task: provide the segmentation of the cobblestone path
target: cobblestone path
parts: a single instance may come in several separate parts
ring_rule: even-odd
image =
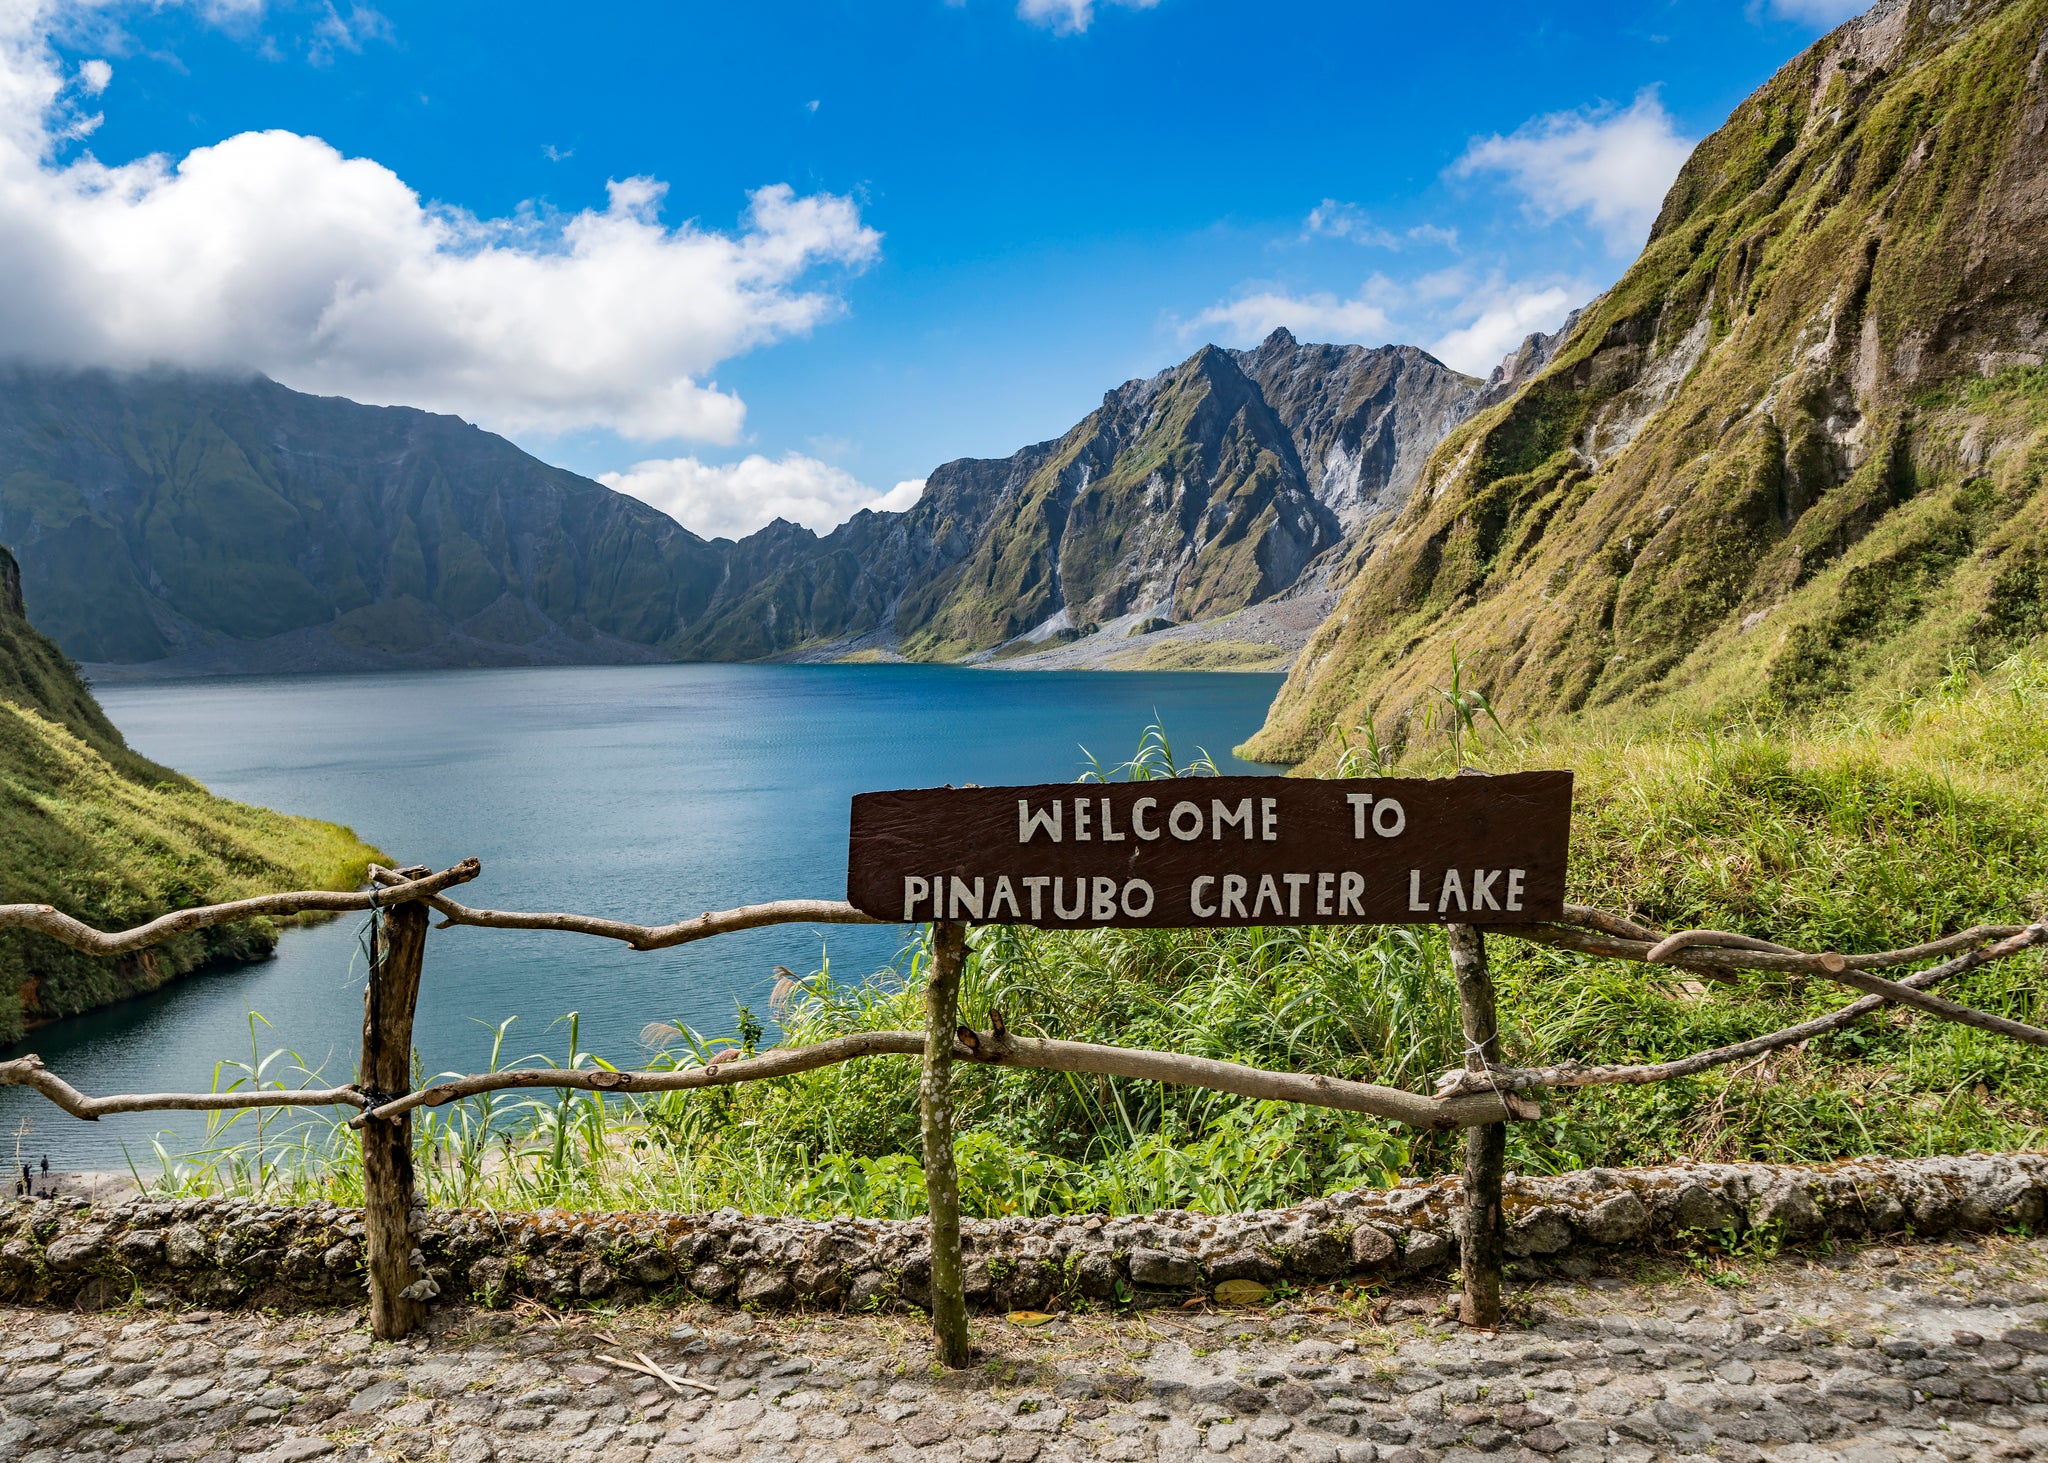
[[[1354,1302],[1304,1296],[1266,1310],[1068,1316],[1034,1327],[978,1317],[982,1362],[965,1374],[935,1375],[916,1319],[889,1315],[762,1318],[741,1313],[644,1307],[614,1314],[462,1311],[437,1315],[428,1334],[395,1345],[372,1342],[359,1311],[282,1316],[134,1308],[83,1315],[0,1307],[0,1460],[207,1460],[545,1460],[550,1463],[681,1463],[685,1459],[1014,1463],[1223,1457],[1253,1463],[1642,1463],[1665,1457],[1827,1463],[2048,1456],[2048,1241],[1998,1239],[1763,1264],[1707,1281],[1685,1264],[1666,1264],[1664,1277],[1531,1286],[1516,1296],[1529,1324],[1494,1336],[1464,1334],[1436,1314],[1443,1297],[1417,1292]],[[644,1354],[676,1383],[614,1365]]]

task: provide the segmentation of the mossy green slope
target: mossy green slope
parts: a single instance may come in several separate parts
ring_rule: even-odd
[[[0,903],[49,903],[101,928],[126,927],[175,908],[288,888],[356,886],[376,853],[345,828],[226,801],[129,750],[58,648],[30,626],[23,614],[15,561],[0,547]],[[253,922],[175,937],[141,956],[111,961],[82,955],[37,934],[0,930],[0,1043],[18,1038],[27,1022],[80,1012],[149,990],[214,960],[255,958],[270,951],[278,934],[274,922]]]
[[[1994,658],[2048,629],[2048,372],[2048,146],[2048,0],[1948,6],[1890,2],[1822,39],[1751,97],[1681,170],[1641,259],[1585,315],[1546,371],[1440,444],[1406,513],[1358,567],[1340,607],[1305,651],[1251,752],[1268,760],[1331,760],[1335,732],[1374,719],[1383,734],[1409,719],[1456,647],[1499,702],[1520,715],[1633,708],[1716,716],[1734,707],[1805,711],[1821,703],[1881,700],[1929,683],[1953,657]]]
[[[18,564],[4,546],[0,548],[0,700],[31,709],[60,726],[123,774],[148,783],[176,778],[173,774],[132,753],[60,649],[30,625],[24,612]]]

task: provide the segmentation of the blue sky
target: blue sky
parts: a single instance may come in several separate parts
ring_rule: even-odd
[[[1246,345],[1277,323],[1308,339],[1416,342],[1472,372],[1613,280],[1634,254],[1677,161],[1772,71],[1857,7],[1834,0],[1666,0],[1632,4],[1468,3],[1457,7],[1312,0],[757,0],[750,4],[329,3],[325,0],[0,0],[0,351],[71,362],[257,368],[300,388],[462,412],[553,461],[621,483],[703,532],[743,532],[777,510],[819,528],[957,455],[998,455],[1065,430],[1118,382],[1178,361],[1206,340]]]

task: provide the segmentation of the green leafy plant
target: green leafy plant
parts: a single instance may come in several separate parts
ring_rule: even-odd
[[[1106,783],[1118,781],[1146,781],[1197,776],[1218,776],[1220,770],[1208,752],[1198,747],[1196,757],[1184,764],[1176,761],[1169,738],[1161,722],[1156,720],[1145,728],[1135,754],[1123,763],[1107,768],[1084,746],[1081,750],[1089,765],[1078,780],[1086,783]]]
[[[1468,668],[1460,659],[1457,649],[1454,645],[1450,652],[1449,685],[1432,684],[1424,712],[1425,731],[1442,734],[1447,740],[1453,763],[1460,765],[1479,760],[1482,752],[1481,721],[1488,722],[1501,737],[1506,738],[1506,732],[1483,689],[1467,683]]]
[[[1339,748],[1339,757],[1331,776],[1342,778],[1381,776],[1391,772],[1400,759],[1399,747],[1381,741],[1374,721],[1369,714],[1355,729],[1360,743],[1354,744],[1341,725],[1332,725],[1332,731]]]

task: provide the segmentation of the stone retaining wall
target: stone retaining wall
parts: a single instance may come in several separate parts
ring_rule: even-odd
[[[923,1221],[761,1219],[736,1213],[596,1215],[417,1210],[413,1218],[425,1293],[493,1305],[522,1296],[549,1302],[693,1295],[713,1302],[770,1308],[851,1309],[928,1300],[930,1253]],[[1603,1252],[1684,1242],[1689,1232],[1760,1229],[1795,1243],[1828,1237],[1919,1236],[2038,1223],[2048,1209],[2048,1153],[1859,1160],[1820,1167],[1738,1164],[1581,1171],[1552,1178],[1509,1178],[1507,1250],[1523,1275],[1589,1273]],[[1451,1265],[1456,1180],[1437,1179],[1333,1196],[1284,1209],[1218,1217],[1185,1212],[965,1222],[968,1299],[980,1309],[1044,1308],[1065,1300],[1168,1299],[1234,1279],[1307,1283],[1349,1276],[1392,1278]],[[214,1306],[338,1304],[362,1298],[361,1212],[330,1205],[291,1207],[225,1200],[135,1201],[109,1205],[22,1200],[0,1210],[0,1300],[101,1307],[143,1294]]]

